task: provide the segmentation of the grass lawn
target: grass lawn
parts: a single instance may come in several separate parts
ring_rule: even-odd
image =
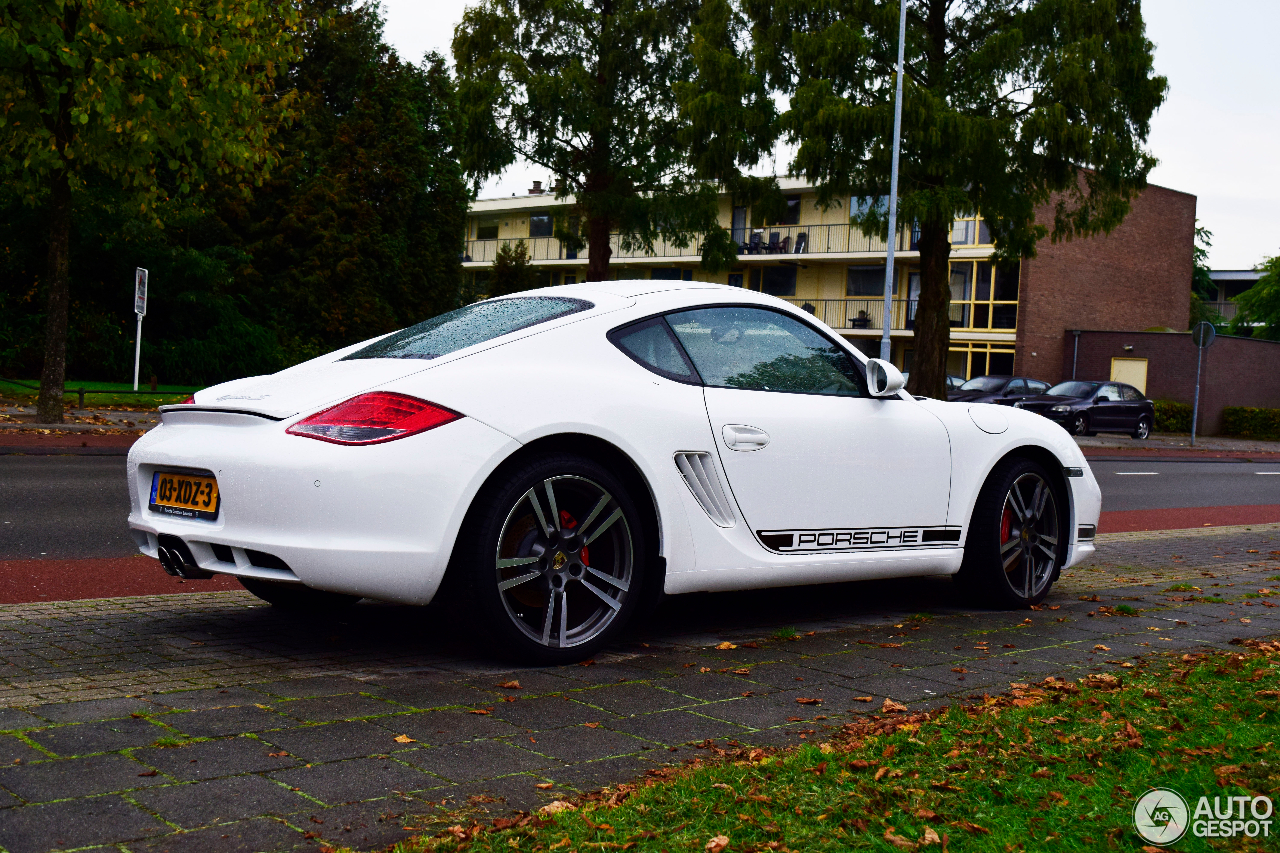
[[[740,748],[632,785],[623,785],[572,803],[560,801],[536,815],[477,824],[456,813],[454,826],[422,826],[433,832],[397,850],[538,851],[795,851],[891,850],[1033,851],[1160,850],[1145,843],[1135,831],[1132,816],[1137,798],[1154,786],[1180,792],[1193,813],[1200,797],[1259,796],[1280,800],[1280,643],[1250,641],[1233,653],[1152,656],[1115,675],[1098,673],[1076,683],[1055,679],[1015,688],[1011,694],[928,713],[883,712],[810,737],[827,739],[776,753]],[[1280,815],[1271,815],[1270,838],[1206,839],[1187,832],[1170,850],[1277,850]]]
[[[102,408],[110,406],[151,407],[169,403],[180,402],[204,386],[189,386],[159,385],[155,394],[151,393],[147,382],[139,381],[139,393],[132,392],[132,383],[119,383],[67,380],[64,386],[64,403],[68,405],[78,405],[76,391],[82,388],[88,391],[106,391],[119,393],[86,393],[85,398],[86,408]],[[21,405],[34,405],[38,394],[39,380],[21,380],[21,386],[0,378],[0,396],[16,401]]]

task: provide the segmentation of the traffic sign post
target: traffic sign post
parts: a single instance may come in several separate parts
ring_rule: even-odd
[[[141,268],[137,268],[135,274],[135,303],[134,308],[137,319],[135,342],[135,366],[133,380],[133,390],[138,391],[139,379],[140,357],[142,324],[146,311],[148,276],[148,270]]]
[[[1198,408],[1200,392],[1200,381],[1202,361],[1204,352],[1214,341],[1216,337],[1216,327],[1208,321],[1200,321],[1192,330],[1191,334],[1193,342],[1197,348],[1197,370],[1194,397],[1193,418],[1191,428],[1191,446],[1195,446],[1198,418]]]

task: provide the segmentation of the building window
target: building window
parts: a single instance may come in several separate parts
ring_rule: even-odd
[[[950,326],[958,328],[1015,330],[1017,322],[1018,274],[1019,265],[997,266],[987,261],[958,261],[951,263],[951,289]]]
[[[733,287],[744,287],[744,274],[740,272],[735,273],[730,273],[728,276],[727,285]]]
[[[953,224],[951,239],[952,245],[971,245],[974,241],[975,224],[973,220],[956,220]]]
[[[797,269],[793,266],[775,266],[763,268],[762,287],[763,292],[774,296],[785,297],[794,296],[796,291]]]
[[[948,373],[959,375],[965,380],[984,375],[1012,375],[1014,366],[1014,352],[1012,348],[997,344],[960,342],[952,341],[947,364]]]
[[[732,212],[732,221],[731,225],[732,233],[732,239],[737,243],[741,245],[746,243],[747,239],[747,207],[743,206],[734,206]]]
[[[650,277],[654,280],[681,280],[682,276],[682,271],[678,268],[654,268]]]
[[[750,270],[749,279],[750,283],[748,288],[755,291],[761,291],[761,268],[757,267]]]
[[[531,214],[529,221],[529,234],[530,238],[551,237],[553,232],[552,219],[551,215],[547,212]]]
[[[866,298],[883,297],[885,282],[885,266],[850,266],[847,271],[846,296]]]
[[[800,196],[790,196],[785,198],[786,204],[786,210],[783,221],[777,224],[784,225],[798,225],[800,216],[801,202]]]
[[[499,232],[499,219],[477,220],[476,235],[476,240],[497,240]]]

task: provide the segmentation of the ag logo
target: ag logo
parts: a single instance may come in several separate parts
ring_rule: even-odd
[[[1189,810],[1185,800],[1177,793],[1171,790],[1162,788],[1154,788],[1143,794],[1138,800],[1134,809],[1133,820],[1136,831],[1145,840],[1157,845],[1167,845],[1178,841],[1186,831],[1189,821]]]

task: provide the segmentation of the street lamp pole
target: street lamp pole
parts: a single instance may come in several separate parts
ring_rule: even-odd
[[[880,358],[887,361],[891,360],[891,340],[890,333],[892,310],[892,295],[895,276],[894,254],[897,237],[897,203],[902,111],[902,100],[907,0],[900,0],[900,14],[898,52],[896,71],[896,84],[891,174],[888,215],[888,234],[881,347]]]

